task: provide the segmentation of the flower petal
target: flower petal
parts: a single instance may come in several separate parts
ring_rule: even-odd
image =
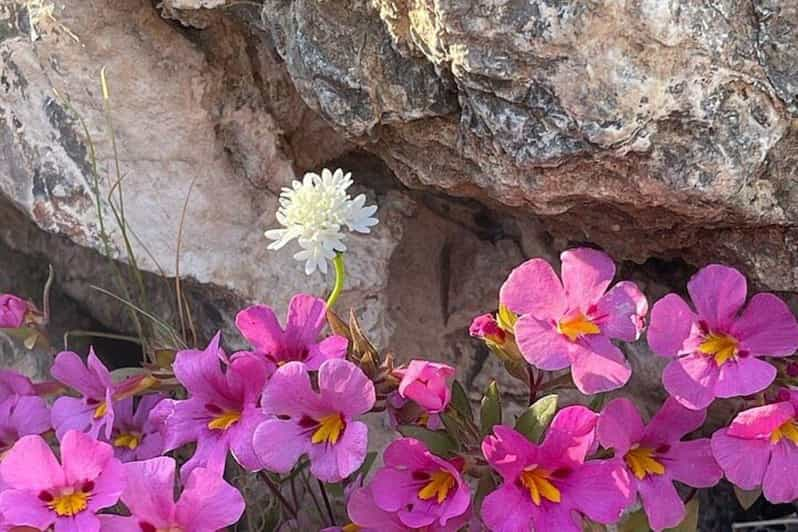
[[[623,340],[631,342],[637,340],[643,327],[645,317],[648,311],[648,303],[646,298],[634,282],[624,281],[618,283],[603,295],[590,315],[594,322],[600,327],[603,334],[610,338]]]
[[[685,506],[674,486],[671,479],[666,475],[649,475],[644,479],[637,482],[638,489],[644,510],[648,518],[649,523],[653,530],[659,531],[676,526],[683,520],[686,513]]]
[[[642,438],[644,430],[644,424],[637,409],[632,402],[624,398],[619,398],[613,400],[605,406],[600,415],[597,425],[597,437],[604,448],[613,449],[617,456],[625,455],[628,450]]]
[[[325,322],[326,316],[326,305],[325,301],[307,294],[298,294],[293,296],[289,304],[287,323],[284,337],[287,344],[293,346],[305,346],[315,342]]]
[[[251,346],[260,353],[271,354],[279,350],[283,340],[283,331],[277,318],[272,308],[265,305],[254,305],[244,309],[236,315],[236,325],[238,329]]]
[[[719,367],[719,374],[714,387],[714,393],[716,397],[725,398],[750,395],[761,391],[768,387],[775,379],[777,372],[776,368],[767,362],[754,357],[749,356],[728,361]]]
[[[320,398],[327,405],[334,408],[346,416],[353,416],[363,414],[371,410],[375,402],[375,394],[374,385],[361,369],[347,360],[339,359],[332,359],[324,362],[320,367],[318,377]]]
[[[689,338],[693,327],[698,318],[681,297],[675,294],[668,294],[654,304],[651,311],[650,322],[647,332],[647,341],[652,351],[661,356],[674,357],[678,355],[682,349],[685,341]]]
[[[368,444],[368,427],[362,422],[349,422],[346,427],[343,434],[336,444],[332,445],[323,444],[311,444],[308,453],[311,463],[310,471],[317,478],[325,482],[337,482],[345,478],[357,470],[362,464],[366,456]]]
[[[397,512],[408,504],[415,501],[419,490],[424,484],[412,478],[413,469],[401,470],[390,467],[385,467],[376,472],[370,486],[374,502],[380,509],[389,512]]]
[[[481,510],[482,518],[488,529],[494,532],[529,532],[533,519],[538,513],[529,495],[512,482],[505,482],[502,486],[486,496],[483,502]]]
[[[286,473],[290,471],[310,444],[309,439],[304,430],[294,422],[275,419],[270,419],[261,424],[254,432],[253,441],[253,448],[263,467],[271,471],[279,473]]]
[[[713,486],[719,482],[723,474],[713,456],[710,440],[706,438],[682,442],[674,442],[669,449],[661,458],[667,473],[675,480],[696,488],[705,488]]]
[[[528,314],[520,317],[515,326],[516,341],[523,357],[531,364],[546,371],[554,371],[566,368],[571,364],[569,353],[571,349],[571,344],[562,334],[558,333],[555,327],[550,321],[540,320]]]
[[[798,448],[790,441],[783,440],[773,446],[770,461],[767,467],[763,481],[763,493],[766,499],[772,503],[789,503],[798,499],[798,461]]]
[[[63,436],[69,430],[87,431],[91,425],[96,407],[87,406],[84,400],[71,397],[60,397],[54,402],[51,412],[51,417],[53,425],[59,438]]]
[[[630,476],[620,459],[609,460],[591,460],[576,470],[565,479],[563,490],[578,510],[596,522],[607,524],[617,522],[626,507],[632,503],[634,496]]]
[[[548,429],[544,440],[540,448],[541,459],[540,463],[553,464],[558,463],[566,467],[574,467],[584,462],[586,456],[593,447],[595,439],[595,429],[599,416],[588,408],[581,406],[570,406],[562,409],[555,416]]]
[[[795,416],[795,409],[791,403],[787,401],[780,402],[748,409],[740,413],[733,419],[728,428],[728,436],[751,439],[766,439],[778,428]]]
[[[219,333],[204,350],[184,350],[177,353],[173,368],[176,377],[187,390],[191,396],[195,396],[211,403],[217,403],[226,401],[224,393],[227,387],[224,375],[221,368],[220,361]]]
[[[678,441],[687,434],[696,430],[702,426],[706,417],[706,410],[693,410],[686,408],[670,396],[663,404],[660,409],[652,418],[646,428],[642,441],[657,446]]]
[[[631,368],[623,353],[603,335],[592,335],[584,338],[571,352],[571,370],[574,382],[579,391],[587,395],[618,389],[626,384],[631,376]]]
[[[37,435],[22,437],[8,452],[0,463],[0,474],[6,486],[16,489],[33,491],[37,493],[64,484],[65,480],[64,472],[44,439]],[[33,463],[37,467],[30,467]]]
[[[318,370],[320,366],[325,360],[336,359],[343,359],[346,355],[348,347],[348,341],[344,336],[334,335],[324,339],[319,343],[315,343],[309,346],[309,352],[305,362],[310,370]]]
[[[719,371],[717,366],[712,358],[699,354],[693,354],[671,361],[663,372],[663,385],[670,395],[685,407],[696,410],[706,408],[714,399],[714,387],[718,377]]]
[[[127,476],[127,485],[121,498],[133,515],[145,518],[156,527],[168,527],[174,506],[174,499],[173,495],[176,465],[175,460],[170,457],[158,457],[149,460],[129,463],[124,465]]]
[[[733,268],[716,264],[711,264],[698,271],[687,284],[688,291],[701,319],[706,320],[711,330],[716,331],[728,331],[734,318],[742,307],[746,299],[747,287],[746,279],[740,272]]]
[[[406,532],[406,528],[398,519],[395,513],[384,512],[373,502],[371,486],[363,488],[357,489],[351,495],[347,504],[347,512],[350,519],[365,531],[372,532]]]
[[[108,443],[100,442],[85,434],[77,431],[68,431],[60,442],[62,461],[66,482],[70,484],[86,480],[95,480],[113,458],[113,449]]]
[[[615,274],[615,265],[611,258],[605,253],[594,249],[586,248],[577,248],[565,251],[561,255],[562,266],[561,270],[562,280],[568,301],[570,309],[579,309],[584,313],[591,306],[598,302],[601,297],[606,291]]]
[[[279,368],[271,378],[263,393],[261,400],[262,407],[265,413],[277,415],[298,416],[308,415],[317,419],[330,413],[311,387],[307,368],[302,362],[288,362]]]
[[[225,481],[220,472],[198,467],[191,473],[181,496],[175,508],[175,518],[184,530],[220,530],[237,523],[243,514],[245,507],[245,502],[239,491]]]
[[[510,274],[502,286],[500,292],[500,302],[512,311],[518,314],[531,314],[540,319],[558,319],[565,313],[567,304],[565,296],[565,292],[559,279],[549,263],[542,259],[532,259],[516,267]]]
[[[260,470],[262,466],[253,446],[254,433],[258,426],[266,420],[266,415],[259,409],[252,407],[245,409],[239,422],[229,429],[230,435],[230,449],[235,459],[241,466],[250,471]]]
[[[711,439],[711,446],[715,459],[730,482],[745,490],[751,490],[761,485],[771,456],[771,443],[766,439],[746,439],[729,436],[726,429],[720,429],[714,433]]]
[[[55,516],[38,497],[38,491],[33,491],[8,489],[0,493],[0,508],[3,518],[3,524],[26,526],[32,527],[37,530],[47,530],[54,521]]]
[[[66,351],[58,354],[51,368],[51,374],[55,379],[64,384],[79,391],[83,395],[94,399],[103,400],[105,396],[105,387],[98,379],[94,372],[89,371],[80,356],[73,352]]]
[[[539,448],[522,435],[510,427],[502,425],[497,425],[493,427],[493,434],[484,438],[481,447],[483,454],[492,468],[496,470],[506,481],[512,483],[516,481],[521,471],[528,465],[538,462]]]
[[[767,293],[760,293],[753,297],[740,317],[736,320],[731,329],[731,334],[740,341],[740,349],[755,355],[766,356],[788,356],[794,353],[798,347],[798,324],[794,315],[783,301],[775,295]]]

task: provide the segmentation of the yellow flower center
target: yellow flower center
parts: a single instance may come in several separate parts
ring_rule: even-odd
[[[226,430],[239,421],[241,417],[241,412],[231,410],[227,410],[219,414],[210,421],[208,423],[208,428],[212,430]]]
[[[650,448],[642,447],[633,447],[624,457],[626,463],[638,479],[642,480],[648,475],[659,475],[664,474],[665,470],[664,465],[660,462],[653,458],[654,450]]]
[[[95,408],[94,415],[94,419],[99,419],[105,416],[107,412],[108,407],[106,402],[102,402]]]
[[[342,527],[342,532],[359,532],[361,529],[361,527],[354,523],[350,523],[345,525]]]
[[[531,498],[534,504],[539,506],[544,499],[554,503],[558,503],[562,500],[560,492],[549,479],[551,478],[551,474],[547,471],[533,466],[523,471],[520,475],[520,481],[522,485],[528,489]]]
[[[72,488],[67,488],[58,496],[48,503],[48,507],[60,517],[72,517],[87,509],[88,504],[89,494],[82,491],[76,491]]]
[[[698,347],[698,351],[706,355],[713,357],[717,365],[720,366],[737,355],[738,351],[739,343],[734,337],[720,333],[710,333]]]
[[[600,333],[599,327],[583,314],[579,311],[576,315],[562,319],[558,324],[557,329],[559,333],[565,336],[572,342],[585,335],[591,335]]]
[[[428,500],[433,498],[437,498],[437,503],[440,504],[446,499],[450,491],[456,484],[456,479],[448,472],[444,470],[434,472],[430,475],[430,479],[427,483],[418,493],[419,500]]]
[[[319,426],[314,432],[311,440],[313,444],[324,443],[336,444],[340,437],[344,429],[345,425],[343,418],[339,413],[335,413],[323,417],[318,420]]]
[[[126,447],[131,450],[135,450],[139,446],[141,442],[141,435],[132,432],[130,433],[123,433],[116,437],[113,441],[113,445],[116,447]]]
[[[794,444],[798,446],[798,424],[795,419],[791,419],[773,431],[770,437],[770,442],[774,444],[778,443],[781,439],[786,438]]]

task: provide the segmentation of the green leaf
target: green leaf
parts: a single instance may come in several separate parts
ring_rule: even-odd
[[[497,486],[496,480],[490,470],[486,470],[480,478],[478,482],[476,491],[474,497],[474,505],[478,513],[479,512],[482,502],[487,495],[495,490]]]
[[[618,532],[649,532],[651,529],[646,514],[642,508],[625,516],[618,526]]]
[[[524,435],[533,442],[539,442],[542,436],[552,419],[557,410],[558,398],[557,394],[553,394],[542,397],[529,407],[516,421],[515,429]]]
[[[500,393],[496,381],[491,381],[486,390],[481,402],[480,415],[480,431],[483,436],[490,433],[494,425],[502,423],[502,410]]]
[[[452,384],[452,396],[451,403],[452,407],[462,414],[466,419],[473,419],[473,414],[470,401],[463,387],[456,379]]]
[[[456,442],[464,442],[468,444],[474,443],[474,437],[477,430],[472,421],[466,419],[456,410],[450,407],[439,414],[440,418],[443,423],[447,433]]]
[[[398,430],[403,436],[417,439],[423,442],[432,453],[441,456],[449,456],[457,449],[457,442],[445,431],[433,431],[429,429],[415,425],[403,425],[398,427]]]
[[[373,452],[368,452],[364,461],[360,468],[353,474],[351,478],[356,479],[361,476],[365,479],[376,460],[377,456],[377,452],[371,451]]]
[[[744,490],[736,486],[733,486],[734,492],[737,499],[739,503],[743,510],[748,510],[758,499],[762,493],[761,487],[753,490]]]
[[[699,506],[699,501],[697,497],[693,497],[686,505],[686,515],[682,522],[677,527],[666,529],[666,532],[697,532],[698,528]]]

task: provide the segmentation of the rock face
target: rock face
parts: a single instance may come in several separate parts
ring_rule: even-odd
[[[64,0],[52,20],[32,21],[21,1],[0,5],[0,220],[1,264],[54,264],[65,305],[79,305],[82,320],[123,333],[134,328],[123,305],[91,288],[94,284],[118,292],[116,272],[133,259],[111,209],[124,210],[128,239],[143,277],[136,291],[159,316],[176,323],[174,276],[180,276],[202,340],[222,326],[231,345],[241,344],[231,325],[235,310],[250,301],[262,301],[283,309],[294,291],[325,292],[329,279],[305,276],[289,251],[268,253],[262,231],[273,224],[279,189],[306,170],[340,166],[352,170],[361,190],[380,206],[380,223],[374,235],[353,238],[348,256],[349,279],[341,307],[353,305],[376,342],[406,357],[439,357],[456,363],[461,377],[476,389],[497,373],[497,365],[466,335],[471,316],[495,308],[498,286],[512,267],[531,255],[553,259],[565,247],[586,241],[605,248],[622,262],[621,273],[640,282],[652,298],[683,282],[694,266],[718,260],[740,266],[760,288],[798,293],[798,121],[798,10],[784,2],[760,0],[599,1],[565,0],[266,0],[260,4],[206,0]],[[637,345],[629,353],[639,371],[631,389],[642,396],[658,378],[661,363]],[[109,83],[111,124],[106,117],[98,77],[103,66]],[[20,283],[6,275],[0,290],[10,290]],[[77,320],[63,328],[89,326]]]
[[[563,1],[391,0],[326,2],[268,0],[261,12],[302,98],[344,133],[381,157],[404,183],[412,187],[434,187],[453,195],[494,200],[519,212],[536,213],[553,235],[598,243],[616,256],[640,262],[652,256],[683,257],[696,264],[722,259],[746,268],[762,286],[778,290],[798,290],[793,175],[797,142],[793,126],[798,90],[798,9],[776,1]]]

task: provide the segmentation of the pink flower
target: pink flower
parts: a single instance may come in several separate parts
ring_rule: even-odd
[[[10,294],[0,294],[0,328],[18,328],[23,326],[28,308],[27,302],[20,298]]]
[[[0,369],[0,401],[5,401],[6,399],[29,395],[36,395],[36,391],[34,385],[29,378],[15,371]]]
[[[128,463],[124,466],[127,474],[127,486],[120,498],[132,515],[128,517],[103,516],[102,532],[153,532],[166,531],[215,532],[237,523],[244,511],[245,503],[240,493],[223,479],[219,473],[203,468],[195,468],[189,476],[178,501],[174,502],[175,460],[168,457],[159,457],[144,461]]]
[[[52,409],[52,421],[59,439],[69,430],[76,430],[87,432],[96,439],[104,427],[104,438],[110,438],[114,420],[114,405],[113,396],[116,389],[110,373],[104,365],[91,349],[86,365],[75,352],[62,352],[58,354],[51,369],[52,376],[60,382],[80,392],[83,398],[61,397],[56,400]]]
[[[442,422],[439,414],[435,413],[431,413],[413,401],[402,397],[398,392],[392,392],[388,394],[385,403],[389,426],[394,429],[401,425],[406,425],[410,424],[417,425],[433,430],[437,430],[442,427]]]
[[[312,370],[317,370],[324,360],[346,357],[348,342],[345,337],[335,335],[318,342],[318,337],[325,323],[326,315],[326,306],[325,301],[306,294],[297,294],[290,300],[285,331],[283,330],[273,310],[266,305],[255,305],[242,310],[236,317],[236,324],[241,333],[253,347],[257,353],[265,356],[271,364],[271,371],[285,363],[292,361],[304,362]]]
[[[116,457],[123,462],[149,459],[160,455],[163,451],[163,438],[156,423],[149,419],[150,413],[165,396],[158,394],[151,394],[140,397],[134,409],[134,398],[131,397],[118,402],[115,410],[116,416],[110,440],[114,448]]]
[[[474,337],[486,340],[498,345],[503,344],[506,339],[506,332],[501,328],[493,315],[489,313],[474,318],[469,328],[469,334]]]
[[[21,438],[28,435],[38,435],[46,432],[51,429],[50,411],[42,398],[30,395],[10,397],[0,402],[0,459]]]
[[[263,422],[255,432],[253,446],[264,467],[274,472],[287,473],[304,453],[310,457],[310,472],[323,482],[338,482],[359,468],[366,456],[368,430],[366,425],[352,419],[369,411],[375,403],[375,392],[373,384],[357,366],[345,360],[333,359],[322,362],[318,374],[318,393],[312,389],[307,366],[299,362],[289,362],[278,369],[264,391],[262,401],[264,413],[276,417]]]
[[[354,526],[344,527],[343,530],[347,531],[354,529],[360,532],[409,532],[413,530],[422,530],[426,532],[456,532],[466,525],[471,515],[470,511],[455,518],[449,519],[446,525],[442,526],[436,522],[422,528],[410,528],[401,521],[397,512],[388,512],[380,508],[375,502],[372,488],[368,486],[354,491],[349,498],[347,505],[347,512]]]
[[[181,477],[185,479],[195,467],[205,467],[218,473],[223,471],[228,450],[244,468],[258,469],[259,465],[251,446],[253,430],[265,418],[258,406],[260,395],[267,379],[266,365],[262,359],[249,354],[235,355],[229,361],[220,346],[220,332],[204,350],[186,350],[178,352],[173,367],[176,378],[188,391],[188,400],[163,400],[151,411],[151,419],[161,427],[165,451],[176,449],[190,442],[196,442],[196,450],[191,459],[181,468]]]
[[[405,369],[396,370],[397,375],[402,377],[398,389],[401,397],[412,400],[425,409],[430,413],[438,413],[443,411],[447,406],[451,398],[451,390],[447,380],[455,374],[455,369],[448,365],[420,360],[412,360]]]
[[[684,519],[685,507],[673,484],[675,480],[696,488],[710,487],[716,484],[723,474],[713,458],[709,439],[704,438],[687,441],[680,441],[686,434],[698,429],[704,422],[706,412],[688,410],[672,399],[668,399],[646,427],[635,407],[628,399],[614,399],[604,409],[597,424],[597,434],[602,447],[613,449],[616,457],[622,457],[630,476],[632,493],[639,493],[651,527],[656,530],[677,526]]]
[[[100,442],[81,432],[69,430],[61,441],[61,465],[41,436],[26,436],[19,440],[0,463],[0,473],[8,488],[0,494],[0,511],[8,524],[45,530],[54,525],[59,532],[82,532],[99,530],[98,511],[115,505],[125,486],[125,476],[122,464],[113,457],[113,451],[110,445]]]
[[[627,382],[632,371],[621,350],[611,343],[611,339],[634,341],[639,337],[647,307],[646,298],[634,283],[623,281],[606,291],[615,274],[615,265],[605,253],[588,248],[578,248],[562,252],[562,283],[548,263],[541,259],[531,259],[513,270],[501,289],[499,302],[520,316],[515,326],[515,337],[522,355],[530,364],[547,371],[561,370],[570,366],[574,383],[583,394],[594,394],[619,388]]]
[[[421,441],[410,438],[400,438],[392,443],[385,451],[383,457],[385,466],[376,473],[370,487],[374,501],[379,508],[387,512],[396,513],[403,524],[412,528],[420,528],[431,525],[446,526],[449,521],[466,513],[470,505],[470,491],[460,474],[463,462],[448,461],[432,454]]]
[[[538,531],[581,532],[582,524],[578,514],[583,514],[594,521],[607,524],[616,522],[632,499],[629,475],[620,459],[584,461],[586,456],[594,446],[597,415],[586,408],[579,406],[572,406],[563,409],[556,415],[541,446],[534,443],[507,426],[494,426],[494,435],[486,437],[482,445],[483,452],[490,465],[503,477],[504,483],[484,499],[482,509],[483,520],[490,530],[505,532],[528,532],[532,527]]]
[[[782,391],[779,402],[746,410],[737,415],[729,426],[714,433],[711,440],[711,445],[714,456],[729,481],[746,491],[762,486],[764,496],[773,503],[787,503],[798,499],[798,405],[798,391]]]
[[[759,356],[783,357],[791,355],[798,347],[798,325],[793,315],[783,301],[771,294],[763,293],[755,295],[744,310],[747,289],[745,277],[735,269],[719,265],[710,265],[701,269],[688,283],[687,288],[695,308],[695,313],[681,297],[675,294],[668,294],[653,306],[648,334],[648,344],[658,355],[675,358],[663,371],[663,383],[668,393],[685,406],[692,409],[704,409],[717,397],[724,398],[749,395],[763,390],[773,382],[778,371]]]

